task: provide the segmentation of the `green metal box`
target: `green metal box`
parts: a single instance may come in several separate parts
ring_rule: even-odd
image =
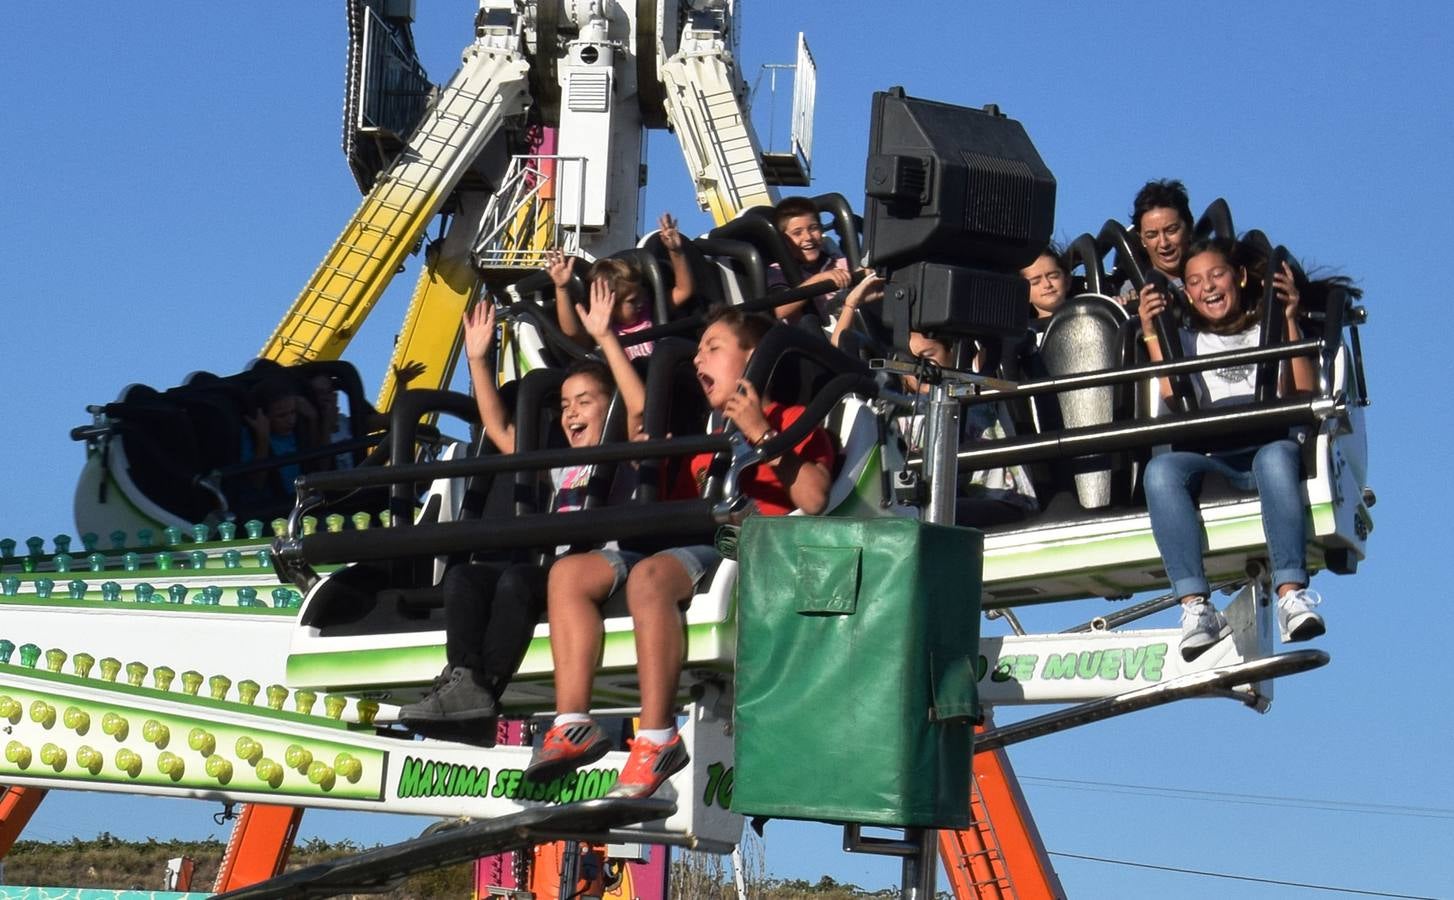
[[[972,720],[977,714],[974,668],[977,653],[983,538],[979,531],[896,518],[855,519],[794,517],[749,517],[739,539],[739,620],[736,671],[734,810],[743,814],[895,826],[963,828],[969,825]]]

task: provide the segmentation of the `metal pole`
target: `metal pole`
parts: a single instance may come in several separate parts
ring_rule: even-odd
[[[929,500],[922,519],[928,523],[953,525],[958,472],[957,463],[960,405],[950,394],[948,386],[942,383],[932,384],[924,449],[926,476],[929,480]],[[905,842],[915,848],[915,853],[903,856],[901,897],[905,900],[934,900],[937,880],[937,837],[933,829],[910,828],[905,830]]]

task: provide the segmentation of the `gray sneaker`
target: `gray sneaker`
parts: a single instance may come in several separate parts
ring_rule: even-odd
[[[1231,628],[1223,614],[1219,611],[1205,598],[1199,598],[1189,604],[1183,604],[1181,623],[1182,637],[1179,646],[1183,659],[1188,662],[1193,661],[1213,645],[1231,634]]]
[[[1323,601],[1317,592],[1307,588],[1300,588],[1291,591],[1280,597],[1277,603],[1277,616],[1283,642],[1297,642],[1317,637],[1325,633],[1326,627],[1324,619],[1312,609]]]
[[[480,723],[496,717],[499,712],[496,698],[486,689],[476,682],[470,669],[458,666],[446,668],[435,680],[432,689],[420,701],[400,707],[399,720],[408,726],[438,724],[467,725]]]

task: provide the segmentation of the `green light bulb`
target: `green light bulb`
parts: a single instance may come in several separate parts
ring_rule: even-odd
[[[252,519],[245,522],[243,527],[248,539],[256,540],[261,538],[266,525],[260,520],[256,519]]]
[[[259,761],[256,766],[257,777],[274,789],[280,787],[284,776],[284,768],[273,760],[265,758]]]
[[[142,761],[139,755],[130,749],[122,748],[116,754],[115,759],[116,767],[130,777],[135,778],[141,773]]]
[[[192,526],[192,535],[195,543],[205,543],[210,540],[211,532],[211,527],[204,523],[197,523]]]
[[[41,649],[38,645],[31,643],[27,643],[20,646],[19,650],[21,657],[21,661],[22,665],[28,668],[35,668],[39,660],[41,653]]]
[[[257,765],[262,756],[263,750],[262,745],[252,737],[242,736],[237,739],[235,746],[236,756],[252,765]]]
[[[103,681],[110,682],[115,682],[121,668],[121,662],[117,659],[113,657],[105,657],[100,662],[101,673]]]
[[[20,584],[20,580],[17,576],[11,575],[0,579],[0,593],[7,597],[12,597],[17,596]]]
[[[103,755],[95,749],[87,745],[82,745],[76,751],[76,761],[78,766],[94,775],[98,774],[104,763]]]
[[[103,734],[114,737],[118,742],[124,741],[129,734],[129,721],[121,715],[114,712],[108,712],[103,715],[101,726]]]
[[[99,536],[94,532],[85,532],[81,537],[83,549],[88,553],[94,552],[97,548],[99,541]]]
[[[13,740],[6,745],[5,756],[6,760],[21,770],[25,770],[30,766],[32,759],[32,751],[19,741]]]
[[[196,696],[204,679],[201,673],[194,670],[186,670],[181,676],[184,693],[190,696]]]
[[[11,641],[7,639],[0,639],[0,663],[9,664],[15,649],[15,644]]]
[[[168,691],[175,677],[175,671],[171,668],[167,666],[159,666],[153,670],[153,674],[154,684],[157,690],[164,691]]]
[[[136,535],[137,546],[151,547],[154,542],[154,532],[152,528],[137,528]]]
[[[42,746],[40,755],[41,763],[59,772],[66,768],[67,754],[64,749],[53,743],[47,743]]]
[[[49,671],[55,673],[60,673],[63,665],[67,658],[67,654],[64,650],[57,648],[52,648],[45,651],[46,666]]]
[[[87,582],[81,579],[74,579],[69,581],[67,585],[69,598],[73,600],[84,600],[88,587]]]
[[[270,526],[275,537],[285,537],[287,530],[287,522],[285,518],[276,518],[271,521]]]
[[[73,556],[68,553],[58,553],[53,558],[53,564],[56,572],[64,574],[70,572],[73,564]]]
[[[105,602],[119,602],[121,591],[121,585],[115,581],[106,581],[101,585],[102,599]]]
[[[56,720],[56,710],[52,705],[43,700],[34,700],[30,706],[29,713],[31,720],[46,729],[52,728]]]
[[[308,767],[307,776],[310,782],[320,787],[325,791],[331,790],[335,783],[335,771],[322,761],[315,761]]]
[[[79,735],[85,735],[90,728],[90,714],[76,706],[68,706],[61,719],[65,727],[74,731]]]
[[[143,740],[153,744],[159,749],[164,749],[170,742],[170,730],[168,726],[156,719],[148,719],[143,723],[142,734]]]
[[[165,551],[157,551],[153,557],[154,565],[157,569],[165,571],[173,569],[174,560],[174,556],[171,552]]]
[[[208,776],[216,779],[223,785],[229,783],[233,775],[233,766],[231,762],[217,754],[208,757],[205,763],[205,771]]]
[[[307,749],[297,744],[291,744],[285,749],[284,761],[289,768],[296,769],[305,774],[308,767],[313,761],[313,754]]]
[[[182,758],[171,752],[163,752],[158,755],[157,762],[157,767],[160,772],[175,781],[179,781],[183,777],[185,770],[185,763]]]
[[[134,595],[136,602],[143,603],[151,603],[156,590],[152,584],[145,582],[140,582],[133,586]]]
[[[148,668],[145,664],[138,661],[133,661],[126,664],[127,682],[134,687],[141,687],[146,674],[148,673]]]
[[[83,678],[88,678],[91,670],[95,663],[95,659],[91,654],[82,652],[72,656],[73,669],[76,675]]]
[[[120,529],[111,531],[109,535],[113,549],[120,550],[125,548],[127,539],[127,532]]]
[[[325,517],[325,527],[328,533],[338,533],[343,530],[346,519],[342,514],[336,513],[332,513]]]
[[[360,780],[363,769],[362,762],[348,753],[340,753],[335,760],[334,768],[338,775],[355,784]]]
[[[7,559],[13,558],[16,545],[16,541],[11,538],[0,539],[0,557]]]
[[[359,723],[365,726],[372,726],[379,708],[378,702],[370,699],[359,699],[355,705],[355,711]]]
[[[12,725],[19,723],[23,710],[23,703],[8,695],[0,695],[0,720],[9,721]]]
[[[107,559],[105,553],[93,552],[86,556],[88,566],[92,572],[101,572],[105,570]]]
[[[209,692],[213,700],[221,700],[225,699],[227,693],[230,688],[232,683],[231,679],[224,675],[218,674],[208,679]]]
[[[268,706],[272,709],[277,710],[281,710],[288,693],[287,688],[281,685],[275,684],[267,686],[266,693]]]
[[[208,555],[205,550],[193,550],[187,553],[189,562],[190,568],[194,570],[202,570],[207,567]]]
[[[140,554],[133,552],[128,552],[122,555],[123,568],[129,572],[137,572],[140,568]]]
[[[216,738],[202,727],[195,727],[189,732],[187,742],[190,749],[198,752],[205,757],[213,755],[216,748]]]
[[[369,528],[371,523],[371,514],[365,511],[361,511],[351,515],[351,520],[353,525],[356,530],[365,530]]]
[[[327,717],[335,720],[340,720],[347,701],[345,696],[334,694],[327,694],[324,699],[324,703],[325,713]]]
[[[295,707],[297,712],[306,715],[311,714],[313,708],[317,699],[316,692],[305,690],[294,691]]]
[[[58,534],[53,538],[54,552],[58,554],[69,553],[72,540],[70,535],[64,534]]]
[[[240,701],[246,705],[253,705],[260,691],[260,686],[257,682],[250,679],[246,679],[238,683],[238,692]]]
[[[43,599],[49,599],[53,591],[55,584],[54,580],[49,578],[38,578],[33,583],[33,587],[38,598]]]
[[[241,569],[242,557],[241,551],[234,549],[228,549],[222,554],[223,564],[226,569]]]
[[[178,527],[174,526],[167,526],[163,531],[165,544],[168,546],[174,546],[180,543],[182,534],[182,530]]]
[[[310,536],[316,533],[318,524],[318,519],[314,516],[304,516],[302,522],[304,536]]]

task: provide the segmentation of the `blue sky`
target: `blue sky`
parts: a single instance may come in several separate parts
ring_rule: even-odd
[[[899,83],[912,94],[971,106],[992,102],[1023,122],[1058,181],[1057,235],[1066,239],[1128,212],[1134,190],[1149,177],[1184,178],[1196,208],[1225,195],[1241,228],[1259,227],[1306,261],[1354,276],[1366,291],[1373,487],[1379,495],[1370,558],[1354,578],[1319,577],[1329,623],[1330,667],[1280,683],[1273,711],[1264,717],[1222,701],[1194,701],[1027,743],[1011,754],[1047,846],[1053,851],[1291,881],[1427,896],[1454,894],[1447,849],[1454,827],[1454,781],[1449,774],[1448,629],[1440,566],[1449,553],[1448,403],[1438,305],[1444,291],[1454,105],[1444,61],[1454,40],[1451,7],[1437,3],[1151,4],[950,4],[911,0],[895,3],[743,4],[745,69],[791,60],[796,32],[805,30],[820,67],[814,190],[838,190],[860,203],[870,92]],[[66,433],[132,381],[171,385],[193,370],[234,371],[255,354],[359,201],[338,146],[345,34],[342,2],[137,5],[91,2],[32,4],[9,18],[0,74],[8,133],[0,192],[0,408],[12,436],[1,457],[0,537],[71,532],[70,499],[83,454]],[[48,799],[29,836],[216,834],[209,804],[67,794]],[[1060,858],[1054,862],[1071,896],[1280,897],[1292,890]],[[882,886],[897,880],[897,864],[840,854],[836,829],[775,823],[767,831],[770,874]],[[422,0],[416,34],[432,77],[446,79],[470,34],[471,0]],[[691,231],[702,228],[674,139],[652,136],[647,209],[673,209]],[[380,376],[416,265],[413,261],[349,352],[370,380]],[[369,841],[402,838],[425,823],[313,813],[304,818],[304,833]],[[1038,611],[1031,620],[1062,627],[1106,606]]]

